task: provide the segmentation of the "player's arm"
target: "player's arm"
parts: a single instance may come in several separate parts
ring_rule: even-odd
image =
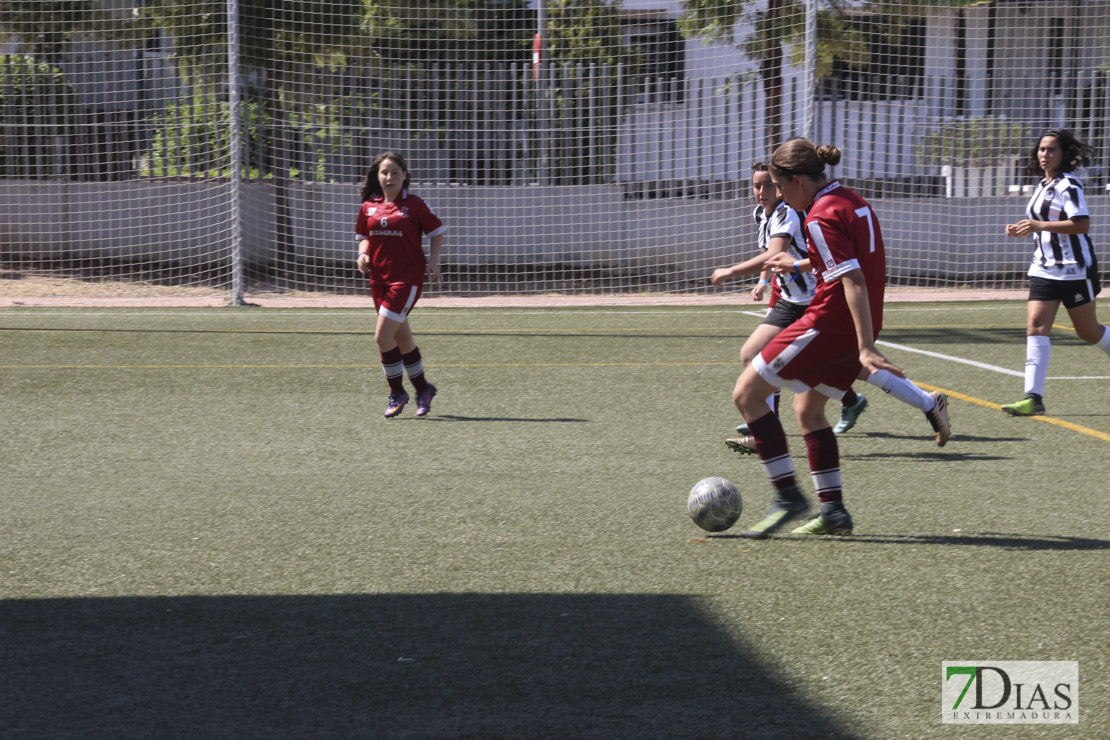
[[[843,273],[840,278],[844,291],[845,297],[855,328],[859,346],[860,362],[869,373],[884,369],[904,378],[905,374],[903,370],[891,363],[876,348],[867,284],[863,272],[857,268]]]
[[[751,298],[755,301],[762,301],[767,288],[770,284],[773,277],[773,273],[765,264],[759,273],[758,282],[752,288],[750,294]]]
[[[719,286],[728,280],[745,275],[760,273],[765,269],[765,263],[772,257],[786,250],[789,244],[788,238],[781,236],[776,236],[769,240],[767,249],[754,257],[750,259],[727,268],[718,268],[712,273],[711,282],[714,286]]]
[[[443,279],[439,263],[444,239],[443,232],[429,238],[430,250],[428,269],[428,273],[437,284],[442,285]]]
[[[1024,219],[1015,224],[1006,224],[1006,235],[1012,237],[1026,237],[1035,232],[1048,232],[1066,235],[1088,234],[1090,226],[1090,218],[1085,216],[1077,216],[1077,217],[1062,221],[1042,221],[1031,219]]]
[[[812,264],[809,258],[798,260],[794,259],[793,255],[787,251],[768,260],[767,266],[772,269],[775,273],[784,274],[791,274],[799,272],[808,272],[812,271]]]
[[[367,274],[370,270],[370,256],[369,252],[370,244],[368,237],[363,237],[359,239],[358,248],[358,255],[356,261],[357,267],[362,274]]]

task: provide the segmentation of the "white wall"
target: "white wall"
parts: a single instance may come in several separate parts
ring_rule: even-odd
[[[456,264],[616,263],[628,266],[655,265],[684,279],[701,279],[711,269],[755,254],[750,199],[710,200],[695,199],[625,200],[621,191],[610,186],[505,188],[433,187],[413,189],[428,200],[448,226],[445,261]],[[225,184],[55,183],[0,181],[0,201],[6,204],[0,219],[0,257],[16,262],[78,256],[206,264],[230,258],[230,194]],[[1029,241],[1004,238],[1003,226],[1021,215],[1025,197],[873,199],[888,249],[889,276],[896,280],[939,275],[958,281],[1001,272],[1022,272],[1032,252]],[[314,184],[295,187],[290,195],[298,261],[349,261],[354,251],[354,218],[359,206],[356,187]],[[242,187],[243,250],[248,262],[267,264],[274,259],[273,186],[252,184]],[[1110,218],[1110,196],[1093,194],[1088,198],[1097,244]],[[1104,274],[1110,276],[1110,255],[1104,255]]]

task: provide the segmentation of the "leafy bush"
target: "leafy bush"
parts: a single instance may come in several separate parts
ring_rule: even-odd
[[[8,54],[0,56],[0,178],[46,179],[55,176],[65,169],[59,138],[68,132],[76,131],[79,117],[74,90],[60,70],[29,55]]]

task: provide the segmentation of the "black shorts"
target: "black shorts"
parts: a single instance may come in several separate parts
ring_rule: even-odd
[[[1068,309],[1078,307],[1094,300],[1101,290],[1097,272],[1089,271],[1089,279],[1077,280],[1058,280],[1035,277],[1030,277],[1029,301],[1059,301]]]
[[[767,315],[761,323],[782,328],[784,328],[792,324],[800,318],[808,307],[808,304],[800,304],[780,299],[770,310]]]

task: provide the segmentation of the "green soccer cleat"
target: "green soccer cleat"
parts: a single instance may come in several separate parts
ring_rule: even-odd
[[[1044,414],[1045,410],[1044,404],[1039,400],[1030,396],[1025,398],[1018,402],[1001,406],[1002,411],[1012,416],[1031,416]]]
[[[859,417],[864,411],[869,403],[863,394],[857,394],[857,401],[849,407],[842,407],[841,416],[833,430],[836,435],[847,431],[854,427]]]
[[[784,527],[790,522],[803,517],[809,509],[808,503],[800,496],[795,499],[784,500],[778,496],[764,517],[749,529],[739,533],[739,537],[751,539],[765,539]]]
[[[850,535],[853,529],[853,523],[851,517],[845,509],[837,513],[842,515],[827,518],[820,514],[814,517],[807,523],[792,530],[791,534],[801,534],[839,536]]]
[[[743,437],[725,439],[725,443],[727,447],[735,452],[742,454],[749,455],[757,454],[755,438],[751,436],[741,436]]]

